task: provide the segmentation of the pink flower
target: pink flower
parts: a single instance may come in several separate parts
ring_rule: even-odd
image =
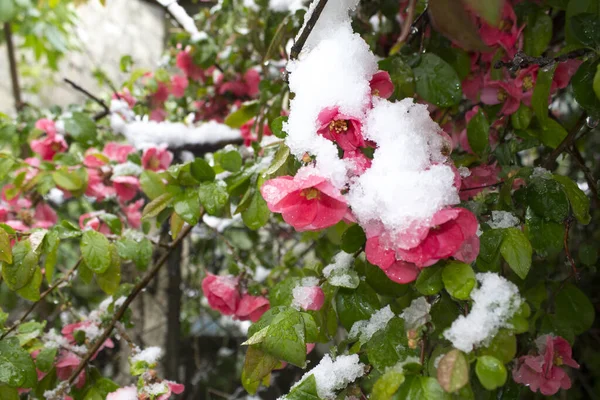
[[[460,194],[460,200],[465,201],[475,196],[484,190],[484,186],[492,185],[499,182],[498,176],[501,170],[497,165],[485,165],[485,164],[470,169],[470,175],[462,179]],[[470,188],[475,188],[467,191]]]
[[[251,97],[254,97],[259,94],[259,90],[260,76],[258,71],[254,69],[248,69],[244,75],[243,80],[246,86],[246,94]]]
[[[128,155],[136,151],[134,147],[130,145],[126,144],[122,144],[114,142],[109,142],[104,146],[103,152],[110,160],[119,163],[126,163]]]
[[[243,77],[239,77],[235,80],[226,82],[221,84],[220,82],[223,78],[222,74],[220,78],[216,83],[218,87],[218,93],[222,95],[228,92],[238,97],[255,97],[259,92],[260,75],[255,69],[249,69],[244,75]]]
[[[81,229],[91,229],[97,231],[106,235],[111,234],[109,227],[101,221],[99,217],[104,211],[95,211],[97,212],[86,213],[80,216],[79,220],[79,224]]]
[[[569,389],[571,386],[570,378],[561,366],[566,365],[575,368],[579,368],[579,364],[572,358],[572,351],[568,342],[561,337],[554,337],[551,335],[545,335],[540,337],[536,340],[539,356],[529,355],[520,357],[517,365],[513,371],[513,378],[515,382],[523,384],[530,387],[533,392],[537,392],[539,388],[541,394],[548,396],[556,394],[559,389]]]
[[[565,62],[559,63],[555,70],[553,81],[553,86],[555,85],[557,89],[562,89],[566,87],[569,83],[571,78],[577,70],[582,63],[582,60],[572,59]]]
[[[517,111],[517,110],[523,97],[522,87],[515,81],[510,82],[498,81],[487,81],[484,85],[484,87],[481,93],[481,100],[484,104],[493,105],[503,103],[500,113],[504,115],[510,115]]]
[[[144,151],[142,157],[142,165],[144,169],[156,171],[161,171],[167,169],[170,165],[173,159],[173,154],[169,151],[168,151],[166,146],[161,146],[157,147],[151,147],[145,150]]]
[[[161,108],[156,108],[152,110],[151,111],[149,117],[150,121],[160,122],[164,121],[168,115],[165,109]]]
[[[113,92],[112,99],[119,99],[124,101],[128,104],[130,108],[134,107],[137,101],[136,100],[132,95],[128,88],[123,88],[121,92],[114,93]]]
[[[182,71],[187,77],[193,80],[205,80],[204,71],[199,66],[195,65],[193,59],[191,55],[188,51],[182,51],[177,54],[176,59],[176,64]]]
[[[105,400],[138,400],[138,395],[136,386],[128,386],[126,387],[120,388],[115,391],[108,394]]]
[[[115,188],[104,183],[104,177],[99,170],[95,169],[88,169],[88,185],[85,194],[88,196],[95,198],[99,201],[103,201],[105,198],[113,196],[116,194]]]
[[[255,123],[255,119],[252,119],[244,124],[240,127],[240,131],[241,135],[244,140],[244,146],[250,147],[253,142],[257,141],[258,137],[258,133],[251,131]],[[268,124],[264,124],[263,129],[263,136],[271,136],[272,132],[269,127]]]
[[[325,300],[325,296],[323,290],[318,286],[299,286],[293,289],[294,305],[298,306],[304,310],[309,310],[316,311],[320,310],[323,305]]]
[[[112,178],[113,185],[117,195],[120,201],[125,202],[132,200],[137,194],[139,190],[140,186],[139,179],[133,176],[118,176]]]
[[[188,79],[184,76],[178,75],[174,75],[171,79],[171,92],[175,98],[180,98],[184,96],[185,95],[185,91],[188,86]]]
[[[154,93],[150,95],[150,101],[152,108],[157,108],[163,105],[168,98],[169,94],[169,89],[166,83],[162,82],[157,82],[157,88]]]
[[[240,320],[249,320],[253,322],[258,321],[263,314],[270,308],[270,304],[268,300],[264,297],[260,296],[253,296],[248,294],[244,294],[241,299],[237,308],[235,312],[235,317]]]
[[[122,207],[124,213],[130,226],[135,229],[139,228],[141,225],[141,220],[142,214],[141,210],[144,203],[144,199],[139,199],[139,200],[126,206]]]
[[[62,381],[68,380],[71,375],[80,364],[81,360],[77,355],[69,351],[65,350],[60,350],[55,366],[58,379]],[[75,386],[80,389],[85,385],[86,379],[85,368],[78,376],[75,382]]]
[[[362,175],[365,171],[371,167],[372,160],[367,157],[359,150],[344,151],[343,159],[347,159],[353,163],[352,173],[357,176]]]
[[[164,394],[159,396],[156,400],[168,400],[171,396],[172,393],[177,394],[181,394],[184,390],[185,388],[183,384],[179,384],[175,382],[171,381],[166,381],[165,379],[164,383],[166,383],[168,391]]]
[[[389,73],[386,71],[377,71],[372,77],[370,83],[371,91],[374,96],[378,96],[385,99],[389,98],[393,94],[394,90],[394,86],[391,80]]]
[[[516,15],[512,7],[508,1],[505,1],[503,10],[502,19],[499,26],[493,26],[482,20],[482,25],[479,32],[484,43],[489,46],[499,45],[503,47],[507,52],[511,53],[514,49],[520,34],[524,27],[518,28]]]
[[[41,156],[43,160],[52,160],[55,154],[66,151],[68,147],[63,135],[57,134],[57,133],[54,121],[46,119],[37,120],[35,127],[46,132],[46,136],[42,139],[31,140],[30,146],[33,151]]]
[[[57,223],[57,214],[48,204],[42,203],[36,206],[34,217],[35,221],[32,228],[41,228],[48,229],[53,226]]]
[[[332,108],[327,108],[321,111],[318,117],[318,122],[319,126],[317,133],[321,135],[327,139],[337,143],[343,150],[351,151],[356,149],[365,145],[361,130],[361,122],[357,119],[340,113],[337,106]]]
[[[76,331],[86,331],[86,329],[89,329],[95,325],[97,328],[97,324],[89,320],[84,320],[86,321],[82,321],[66,325],[62,328],[61,333],[71,344],[76,344],[76,339],[75,341],[74,335]],[[97,352],[93,355],[92,360],[96,358],[99,352],[105,348],[113,348],[115,343],[109,338],[100,346]]]
[[[202,290],[211,308],[220,312],[225,315],[233,315],[236,311],[241,298],[238,287],[238,279],[232,276],[219,276],[208,273],[202,282]]]
[[[380,236],[373,236],[368,239],[366,243],[365,252],[368,261],[372,264],[379,266],[386,274],[390,279],[397,283],[405,284],[414,281],[417,277],[419,273],[419,269],[413,264],[400,260],[396,260],[396,258],[394,250],[386,248],[380,243]]]
[[[340,193],[326,178],[322,177],[311,167],[303,167],[297,173],[295,177],[287,176],[279,177],[265,182],[261,188],[261,192],[268,205],[269,209],[273,212],[281,213],[285,221],[299,231],[314,230],[319,230],[336,224],[343,218],[347,210],[347,202]]]

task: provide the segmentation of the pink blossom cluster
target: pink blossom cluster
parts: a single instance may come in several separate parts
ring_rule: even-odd
[[[400,283],[407,283],[415,280],[421,268],[430,266],[442,259],[451,257],[471,263],[475,259],[479,251],[479,240],[476,234],[478,224],[474,215],[468,210],[461,208],[447,208],[439,211],[429,220],[405,230],[400,236],[390,233],[382,226],[363,226],[367,236],[366,255],[368,260],[382,269],[391,280]],[[349,222],[356,221],[343,193],[311,166],[305,166],[300,169],[295,176],[283,176],[265,182],[261,188],[261,192],[271,211],[281,213],[284,220],[299,231],[319,230],[332,226],[344,219]],[[343,158],[352,160],[354,176],[360,176],[371,167],[371,160],[361,151],[367,147],[376,147],[377,144],[365,139],[362,124],[359,118],[341,113],[337,107],[322,109],[318,116],[317,133],[327,139],[337,144],[343,153]],[[394,90],[389,74],[379,70],[370,81],[372,96],[390,97]],[[460,177],[456,173],[455,186],[460,188]],[[441,131],[443,141],[449,143],[450,139]],[[309,156],[305,161],[311,161]]]
[[[209,272],[202,282],[202,290],[211,308],[220,312],[224,315],[230,315],[237,319],[244,321],[247,320],[254,322],[258,321],[260,318],[270,307],[269,301],[264,296],[255,296],[251,295],[241,288],[239,277],[214,275]]]
[[[519,358],[516,366],[513,371],[513,378],[516,382],[527,386],[534,392],[538,391],[545,396],[551,396],[557,393],[561,389],[569,389],[571,386],[571,381],[564,368],[565,365],[574,368],[579,368],[579,364],[572,358],[572,349],[568,342],[562,337],[550,335],[543,335],[536,340],[538,355],[527,355]]]
[[[151,392],[158,385],[166,391],[166,392],[155,397],[150,397],[150,395],[143,390],[139,393],[136,386],[128,386],[120,388],[114,392],[108,394],[105,400],[134,400],[143,399],[168,400],[172,394],[181,394],[185,390],[184,385],[168,380],[167,380],[150,383]]]

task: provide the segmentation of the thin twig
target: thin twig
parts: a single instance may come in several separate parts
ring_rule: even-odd
[[[297,59],[300,53],[310,34],[317,22],[323,10],[326,5],[328,0],[319,0],[314,9],[312,13],[304,26],[297,39],[291,49],[290,56],[291,60]]]
[[[170,254],[183,240],[192,230],[194,226],[189,225],[182,230],[177,238],[172,244],[169,250],[162,255],[155,265],[142,280],[138,282],[121,306],[116,312],[108,326],[94,343],[78,366],[71,375],[68,381],[68,386],[72,385],[94,355],[109,337],[116,325],[123,316],[131,303],[153,279],[164,265]]]
[[[511,61],[507,62],[503,61],[499,61],[494,64],[494,68],[498,69],[506,67],[513,71],[533,65],[537,65],[541,68],[572,59],[578,58],[586,55],[593,51],[589,49],[578,49],[553,58],[541,56],[542,57],[534,57],[526,55],[525,53],[521,51],[517,52]]]
[[[579,277],[575,262],[571,254],[569,246],[569,233],[571,224],[573,220],[571,215],[565,220],[565,226],[564,243],[565,253],[569,262],[571,266],[572,271],[570,277],[575,277],[577,281]]]
[[[592,171],[586,166],[585,161],[581,153],[577,148],[575,144],[568,151],[573,157],[583,172],[591,192],[592,192],[592,199],[594,207],[598,208],[600,205],[600,200],[597,182],[593,175]]]
[[[403,23],[401,33],[396,43],[392,48],[399,48],[408,38],[412,28],[416,5],[416,0],[410,0],[408,7],[407,17]]]
[[[543,164],[543,167],[547,169],[551,169],[555,161],[561,153],[567,149],[575,140],[579,132],[585,127],[587,115],[586,113],[583,113],[573,128],[568,134],[565,138],[552,152],[546,159]]]
[[[80,264],[82,260],[80,258],[75,265],[61,278],[54,282],[47,290],[40,294],[40,299],[33,303],[18,321],[17,321],[5,332],[0,336],[0,340],[4,338],[13,331],[21,324],[22,324],[29,315],[37,306],[40,303],[52,292],[60,285],[64,282],[68,281],[71,275],[76,271]]]
[[[13,96],[15,104],[15,108],[18,113],[22,109],[24,105],[22,101],[18,74],[17,63],[15,54],[15,50],[12,38],[12,28],[10,22],[6,22],[3,27],[7,46],[7,50],[9,62]]]
[[[76,90],[82,93],[91,99],[102,107],[103,111],[97,114],[92,118],[96,121],[101,119],[110,114],[110,109],[106,103],[101,99],[96,96],[90,92],[69,79],[67,78],[62,79]]]

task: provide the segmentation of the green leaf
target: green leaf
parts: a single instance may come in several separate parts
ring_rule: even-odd
[[[578,288],[574,285],[570,284],[566,284],[564,288],[556,295],[555,303],[556,317],[557,321],[562,325],[568,326],[570,330],[572,330],[575,335],[579,335],[591,328],[594,321],[595,315],[594,307],[588,297]]]
[[[568,133],[562,125],[558,122],[553,119],[547,119],[544,126],[537,130],[539,137],[540,141],[544,144],[552,148],[556,148],[566,137]]]
[[[155,199],[166,192],[166,187],[160,175],[153,171],[149,170],[144,170],[140,176],[140,185],[143,191],[151,200]]]
[[[380,309],[380,303],[376,293],[367,283],[362,282],[356,290],[344,289],[339,289],[336,295],[336,308],[339,320],[344,327],[349,331],[354,323],[358,321],[368,319],[376,311]]]
[[[121,235],[122,231],[122,222],[120,218],[113,214],[107,213],[103,213],[99,215],[99,217],[109,228],[112,234],[119,235]]]
[[[167,171],[170,176],[175,179],[176,183],[183,186],[196,186],[198,182],[194,177],[191,170],[192,162],[189,162],[184,164],[176,164],[169,167]]]
[[[443,267],[439,265],[434,265],[427,268],[422,269],[415,283],[415,287],[420,294],[427,295],[433,295],[438,293],[442,290],[444,286],[442,276]]]
[[[15,388],[5,385],[0,385],[0,399],[5,400],[19,400],[20,398],[19,393],[17,388]],[[1,10],[0,11],[0,15],[2,15]]]
[[[222,154],[220,158],[220,164],[226,171],[235,172],[239,171],[241,169],[243,161],[241,156],[239,152],[235,150],[231,150]]]
[[[559,223],[562,223],[569,213],[569,203],[568,198],[560,184],[555,179],[535,178],[527,188],[526,198],[528,206],[538,215]]]
[[[52,177],[56,185],[71,192],[75,192],[79,191],[83,188],[85,183],[79,174],[75,171],[69,171],[65,166],[63,168],[52,173]]]
[[[584,192],[579,188],[575,182],[568,177],[556,174],[552,177],[561,185],[564,192],[568,198],[574,215],[579,222],[585,225],[591,221],[590,210],[590,200]]]
[[[458,4],[453,0],[429,0],[428,5],[428,10],[431,21],[435,29],[464,49],[470,51],[485,51],[489,49],[482,40],[480,35],[470,16],[462,5]]]
[[[495,357],[505,363],[508,363],[515,357],[517,349],[517,343],[516,336],[508,330],[502,328],[498,333],[486,347],[480,349],[479,351],[481,355],[486,355]]]
[[[38,353],[36,357],[35,362],[37,369],[43,372],[49,372],[52,368],[59,348],[45,347]]]
[[[15,244],[12,249],[12,264],[2,263],[2,274],[6,283],[11,290],[17,290],[26,286],[33,276],[39,261],[39,253],[32,251],[31,244],[28,240],[23,240]]]
[[[479,109],[477,113],[469,122],[467,128],[467,136],[470,147],[477,155],[482,155],[489,145],[489,122],[481,109]]]
[[[263,351],[256,346],[249,346],[247,351],[243,368],[241,381],[243,385],[251,394],[255,393],[258,386],[263,379],[270,374],[273,369],[279,364],[279,360]]]
[[[8,264],[12,264],[12,251],[9,234],[3,229],[0,229],[0,261]]]
[[[522,279],[525,279],[530,269],[532,261],[532,248],[530,242],[522,231],[517,228],[507,228],[503,230],[503,239],[500,248],[500,252],[513,271]]]
[[[153,251],[153,246],[149,239],[145,238],[139,241],[129,238],[122,238],[116,242],[116,248],[118,256],[124,259],[133,261],[137,268],[142,270],[147,267],[151,259]]]
[[[70,118],[65,119],[65,131],[78,142],[88,146],[94,145],[97,141],[98,136],[95,122],[86,114],[79,112],[73,112]]]
[[[144,207],[142,214],[142,219],[147,219],[155,217],[174,201],[174,194],[170,192],[165,192],[153,200]]]
[[[287,308],[276,315],[268,326],[268,330],[264,339],[259,345],[260,349],[276,358],[290,363],[303,368],[306,362],[306,340],[304,319],[300,312],[291,308]]]
[[[242,219],[245,225],[252,230],[256,230],[265,225],[268,221],[271,214],[266,202],[261,195],[260,191],[256,190],[253,195],[248,207],[242,212]]]
[[[305,378],[286,395],[285,398],[287,400],[321,400],[319,396],[318,397],[317,386],[315,376],[312,374]]]
[[[285,131],[283,129],[283,123],[287,123],[288,117],[286,116],[280,116],[271,121],[270,128],[274,136],[281,139],[285,138],[287,135]]]
[[[190,188],[175,196],[173,203],[174,211],[186,222],[191,225],[196,225],[200,217],[200,202],[198,194],[196,190]]]
[[[532,109],[526,105],[522,103],[517,111],[511,115],[511,121],[513,128],[521,130],[527,129],[529,127],[533,114]]]
[[[273,161],[269,167],[264,173],[268,175],[276,173],[287,161],[290,154],[290,148],[283,143],[279,147],[277,151],[274,156]]]
[[[224,123],[232,128],[239,128],[245,123],[256,116],[260,108],[260,104],[256,101],[244,103],[237,111],[232,113],[226,117]]]
[[[3,23],[11,21],[17,14],[18,10],[15,4],[14,0],[2,0],[0,3],[0,22]]]
[[[413,376],[406,376],[406,379],[392,399],[396,400],[450,400],[451,396],[443,390],[435,378],[430,377],[418,376],[411,375]]]
[[[454,349],[444,355],[439,362],[437,369],[437,379],[440,385],[446,392],[451,393],[456,392],[467,384],[469,380],[469,365],[465,356],[461,351]]]
[[[457,261],[452,261],[443,268],[442,279],[445,287],[449,294],[455,298],[462,300],[467,300],[472,290],[475,286],[476,282],[475,274],[470,265]]]
[[[15,165],[15,161],[11,158],[1,158],[0,161],[0,179],[4,179],[11,170],[14,165]]]
[[[571,31],[576,39],[582,44],[588,47],[596,49],[600,48],[600,20],[598,14],[586,13],[582,13],[572,17],[570,25]]]
[[[573,76],[571,82],[575,99],[580,106],[587,111],[590,116],[594,118],[600,118],[600,100],[596,95],[594,90],[590,90],[594,85],[594,81],[598,68],[600,65],[600,60],[595,60],[592,58],[581,65]]]
[[[536,13],[532,13],[527,19],[523,36],[524,36],[524,52],[528,55],[534,57],[540,57],[546,50],[552,37],[553,26],[551,17],[542,10],[540,10]]]
[[[528,213],[527,217],[525,233],[530,241],[533,248],[537,254],[543,257],[554,256],[560,252],[563,248],[563,243],[564,229],[563,225],[552,221],[547,221],[532,213]]]
[[[391,400],[393,395],[398,389],[405,379],[404,375],[400,372],[393,369],[390,369],[385,373],[375,382],[370,398],[372,400]]]
[[[455,70],[448,64],[436,55],[430,53],[422,54],[419,64],[413,70],[415,78],[417,94],[427,101],[439,107],[448,107],[453,106],[459,103],[462,97],[462,93],[461,84]]]
[[[191,173],[194,178],[200,182],[211,181],[215,180],[215,172],[213,168],[208,164],[208,162],[201,158],[196,158],[191,164]]]
[[[110,248],[110,244],[107,238],[102,234],[93,230],[88,230],[83,233],[81,241],[81,252],[83,259],[88,267],[93,271],[99,274],[104,273],[109,267],[111,263]]]
[[[399,362],[405,361],[410,357],[414,357],[417,361],[419,349],[411,349],[408,344],[408,339],[403,320],[398,317],[394,317],[388,323],[385,328],[378,331],[372,337],[365,345],[369,363],[380,372],[384,372],[387,368],[392,367]]]
[[[504,385],[507,379],[507,372],[503,363],[495,357],[485,355],[478,357],[475,369],[478,378],[482,386],[488,390],[493,390]]]
[[[597,68],[596,72],[594,76],[593,83],[593,88],[594,92],[596,95],[597,99],[600,99],[600,63]]]
[[[79,267],[77,276],[87,285],[89,285],[92,281],[94,275],[92,270],[84,263],[83,261]]]
[[[16,336],[19,340],[21,346],[24,346],[32,341],[42,335],[46,325],[46,320],[42,323],[34,321],[30,321],[21,324],[18,326],[17,331],[18,332]]]
[[[209,215],[217,215],[222,212],[229,199],[229,196],[225,187],[215,182],[208,182],[200,185],[199,190],[199,196],[201,204]]]
[[[44,266],[46,279],[49,283],[51,282],[58,257],[58,251],[60,243],[60,239],[58,234],[55,230],[51,230],[44,236],[44,246],[43,251],[46,255]]]
[[[36,267],[33,275],[29,282],[23,287],[16,291],[18,295],[27,300],[34,302],[40,300],[40,288],[43,278],[40,267]]]
[[[121,280],[121,264],[119,256],[116,247],[111,245],[110,248],[110,255],[111,259],[109,268],[105,272],[100,274],[96,274],[96,280],[100,288],[107,294],[111,295],[115,293],[119,287]]]
[[[498,26],[500,22],[500,18],[502,13],[503,4],[504,5],[502,0],[488,0],[484,1],[478,0],[464,0],[474,12],[488,22],[491,26]]]
[[[398,100],[406,98],[413,97],[415,92],[415,77],[411,68],[404,61],[400,55],[396,55],[379,61],[379,69],[387,71],[390,75],[391,80],[394,85],[394,92],[390,99],[393,100]]]
[[[366,236],[363,230],[360,225],[356,224],[350,227],[343,233],[342,238],[341,248],[344,252],[349,253],[355,253],[365,245],[366,241]]]
[[[36,368],[28,352],[21,348],[18,338],[10,337],[0,340],[0,381],[12,387],[21,388],[31,388],[35,386],[37,382]]]
[[[545,127],[549,119],[548,114],[548,104],[554,73],[556,66],[539,69],[534,90],[532,95],[531,102],[533,110],[543,128]]]

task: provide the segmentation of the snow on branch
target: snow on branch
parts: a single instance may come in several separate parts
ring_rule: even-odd
[[[178,4],[177,0],[156,0],[160,5],[164,7],[183,29],[191,35],[191,41],[199,41],[207,38],[206,33],[197,29],[194,19],[191,17],[189,15],[183,7]]]

